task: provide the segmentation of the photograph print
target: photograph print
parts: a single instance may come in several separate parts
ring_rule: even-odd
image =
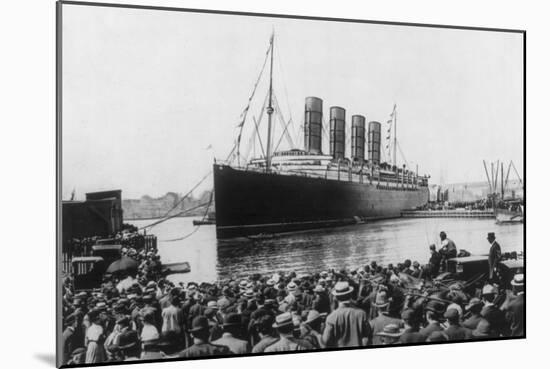
[[[57,365],[65,367],[127,362],[180,360],[411,345],[525,338],[525,248],[524,63],[525,31],[322,18],[100,4],[57,1],[57,128],[58,132]]]

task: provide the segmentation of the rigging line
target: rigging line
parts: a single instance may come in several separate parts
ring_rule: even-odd
[[[278,115],[279,121],[283,129],[283,131],[275,147],[274,152],[276,152],[284,136],[287,140],[292,150],[294,148],[294,144],[288,132],[288,130],[289,124],[293,121],[289,120],[286,124],[284,121],[284,117],[280,114]],[[277,110],[279,109],[279,105],[277,100],[275,97],[275,102]]]
[[[511,166],[512,161],[511,160],[508,166],[506,177],[505,184],[505,191],[508,187],[508,183],[509,177]]]
[[[175,214],[168,217],[166,217],[148,225],[139,228],[139,230],[142,230],[147,228],[151,228],[168,220],[185,214],[197,209],[203,207],[209,203],[203,203],[193,207],[185,210]]]
[[[259,133],[259,127],[258,123],[253,115],[253,119],[255,126],[255,130],[257,134],[258,139],[261,151],[263,156],[265,156],[265,153],[261,139],[261,137]]]
[[[275,46],[276,50],[277,48],[277,53],[275,54],[278,62],[279,68],[281,72],[281,76],[283,84],[283,91],[285,95],[288,112],[290,121],[293,121],[292,115],[292,111],[290,107],[289,98],[286,83],[285,73],[284,72],[281,59],[282,59],[278,45]]]
[[[247,162],[249,158],[251,149],[251,146],[255,137],[254,133],[253,131],[248,141],[247,148],[246,146],[245,155],[241,157]],[[269,92],[267,92],[262,107],[258,121],[258,125],[261,125],[264,113],[266,110],[267,103],[269,95]]]
[[[511,162],[512,166],[516,174],[521,185],[523,186],[523,182],[518,171],[515,166],[515,165],[512,160]]]
[[[237,141],[237,158],[240,154],[240,142],[243,129],[244,125],[250,106],[252,100],[254,96],[262,76],[268,59],[269,54],[272,49],[272,44],[271,42],[266,52],[263,65],[257,79],[255,83],[251,94],[248,100],[247,105],[241,114],[242,119],[238,126],[240,128]]]
[[[287,123],[285,120],[279,105],[278,100],[275,94],[274,94],[276,106],[277,106],[277,111],[280,122],[284,129],[283,134],[287,140],[291,148],[295,147],[293,140],[288,130],[288,125],[292,122],[292,118],[290,114],[289,115],[289,120]]]
[[[397,146],[402,157],[405,162],[407,167],[409,168],[409,164],[407,160],[404,155],[400,145],[399,142],[397,142]]]
[[[202,224],[198,224],[200,225],[195,226],[195,229],[184,236],[172,239],[165,240],[161,240],[161,242],[169,242],[180,241],[190,237],[191,236],[198,231],[198,230]],[[205,212],[202,218],[201,222],[204,222],[208,215],[209,210],[212,203],[213,197],[214,192],[211,192],[209,201],[206,207]]]
[[[209,171],[194,187],[190,190],[174,205],[159,219],[166,218],[169,214],[170,212],[176,208],[202,183],[206,180],[211,173],[212,175],[212,171]],[[146,226],[142,228],[146,228],[148,226]]]

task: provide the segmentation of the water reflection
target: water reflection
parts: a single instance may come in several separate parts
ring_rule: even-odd
[[[157,235],[159,242],[159,251],[164,262],[188,261],[191,265],[191,272],[187,274],[170,276],[173,281],[210,281],[232,277],[249,275],[255,273],[270,273],[278,271],[314,272],[331,268],[335,269],[360,267],[374,260],[383,264],[400,262],[407,258],[426,264],[429,257],[428,245],[437,241],[439,232],[444,229],[450,238],[454,240],[459,249],[465,249],[474,254],[483,254],[488,252],[490,244],[485,240],[487,232],[495,232],[503,251],[519,251],[523,249],[523,225],[496,225],[493,219],[400,219],[374,222],[367,224],[300,233],[262,240],[216,241],[214,226],[202,226],[197,232],[187,239],[173,242],[167,241],[187,234],[193,230],[192,218],[174,218],[153,228],[151,232]],[[133,221],[138,226],[148,224],[148,221]]]

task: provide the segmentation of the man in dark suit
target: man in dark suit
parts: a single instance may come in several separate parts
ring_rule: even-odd
[[[441,317],[444,314],[445,308],[443,303],[435,300],[430,300],[427,304],[425,309],[426,313],[425,318],[426,316],[427,325],[418,331],[427,338],[430,334],[435,331],[444,331],[440,324]]]
[[[497,295],[498,291],[493,285],[488,284],[483,287],[482,292],[482,299],[484,306],[481,312],[481,316],[488,322],[491,333],[493,337],[498,337],[501,335],[506,333],[506,324],[504,312],[497,306],[495,304],[495,299]]]
[[[501,248],[496,239],[494,232],[489,232],[487,239],[491,246],[489,252],[488,260],[489,264],[489,281],[493,280],[496,267],[502,256],[501,252]]]
[[[411,309],[405,309],[401,315],[405,328],[400,337],[398,342],[405,344],[410,343],[425,342],[427,338],[419,332],[420,318],[415,310]]]
[[[186,358],[211,356],[226,355],[232,354],[230,350],[227,346],[211,344],[208,340],[210,334],[208,321],[206,317],[199,315],[193,319],[191,326],[189,330],[193,337],[193,343],[191,346],[179,353],[179,357]]]

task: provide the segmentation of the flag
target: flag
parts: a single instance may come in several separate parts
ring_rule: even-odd
[[[390,124],[394,121],[391,119],[386,122],[389,124]]]

